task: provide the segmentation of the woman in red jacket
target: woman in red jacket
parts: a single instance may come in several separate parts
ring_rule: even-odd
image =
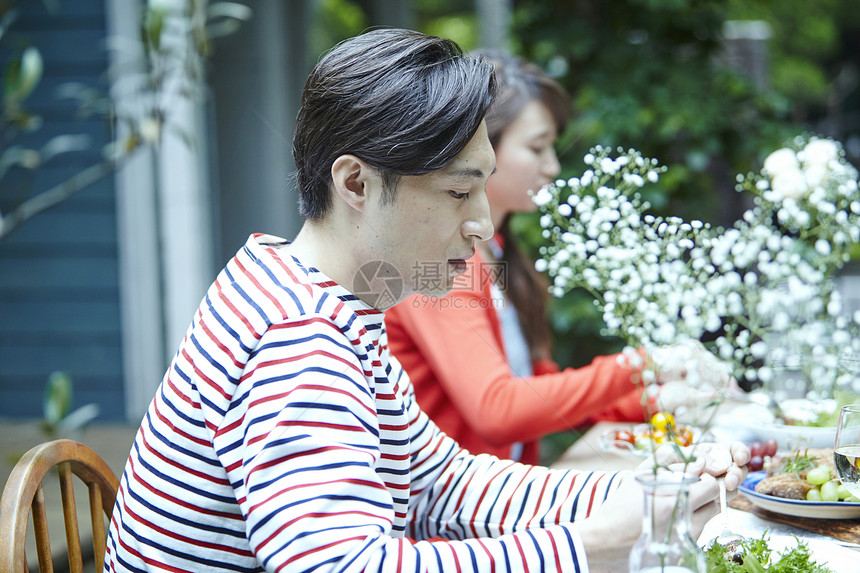
[[[551,333],[546,318],[547,284],[515,243],[508,225],[512,213],[536,209],[529,194],[558,177],[560,167],[553,145],[568,120],[568,98],[562,87],[537,67],[503,54],[486,54],[494,64],[499,88],[497,99],[486,116],[489,137],[496,154],[496,170],[487,183],[486,190],[496,234],[492,240],[483,244],[467,263],[467,271],[456,279],[452,293],[441,299],[416,294],[385,313],[390,350],[407,371],[415,387],[418,402],[439,427],[472,453],[488,453],[529,463],[538,462],[538,438],[549,433],[570,429],[599,419],[640,421],[644,418],[641,394],[630,368],[620,364],[617,355],[598,357],[588,367],[560,370],[550,358]]]

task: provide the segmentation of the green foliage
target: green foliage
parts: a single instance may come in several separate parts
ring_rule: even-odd
[[[35,0],[8,0],[0,3],[0,43],[5,49],[3,63],[4,75],[0,113],[0,190],[0,239],[8,235],[30,218],[65,200],[121,167],[131,156],[144,147],[158,145],[164,132],[171,132],[193,147],[193,137],[182,130],[172,117],[177,110],[176,99],[205,98],[204,79],[205,58],[211,54],[213,39],[233,32],[252,15],[251,8],[239,2],[186,0],[185,5],[168,6],[163,3],[148,3],[143,12],[139,33],[144,56],[142,61],[121,61],[114,70],[123,80],[117,82],[132,87],[139,106],[112,106],[108,96],[95,87],[73,82],[61,85],[57,97],[77,102],[80,118],[98,113],[111,128],[122,124],[127,134],[103,146],[100,154],[102,158],[49,188],[33,184],[36,178],[30,175],[61,154],[89,149],[94,145],[87,134],[61,133],[47,140],[38,148],[31,148],[45,122],[43,118],[27,109],[27,99],[34,91],[47,89],[41,82],[43,71],[51,62],[44,63],[37,47],[28,45],[27,37],[14,34],[14,24]],[[42,0],[51,16],[59,16],[59,2]],[[10,172],[23,170],[31,172],[19,181],[5,179]],[[174,35],[178,29],[187,35],[187,45]],[[58,25],[53,21],[46,29],[53,29]],[[66,120],[62,125],[76,125]],[[165,35],[172,35],[169,42]]]
[[[413,4],[416,20],[416,27],[422,32],[452,39],[467,51],[478,48],[478,34],[479,24],[477,20],[473,5],[455,0],[414,0]]]
[[[4,90],[4,108],[6,114],[13,115],[19,112],[20,105],[32,92],[41,80],[43,69],[43,63],[39,50],[32,46],[28,46],[23,52],[19,58],[14,58],[9,61],[6,68]]]
[[[167,10],[163,7],[154,7],[145,11],[141,28],[141,34],[144,45],[151,50],[158,51],[161,47],[161,41],[167,15]]]
[[[371,21],[372,12],[369,8],[369,3],[358,0],[321,0],[315,4],[317,10],[311,20],[312,28],[309,38],[309,50],[314,57],[325,52],[338,42],[361,33],[377,22]],[[415,20],[412,27],[422,32],[452,39],[466,51],[478,48],[478,24],[473,5],[453,0],[414,0],[409,4]]]
[[[786,0],[777,4],[759,1],[729,0],[728,12],[733,19],[757,19],[769,22],[772,33],[768,43],[769,54],[772,71],[770,79],[774,91],[789,99],[796,117],[806,116],[813,108],[823,108],[832,90],[832,70],[827,69],[829,63],[839,55],[841,31],[840,27],[841,19],[835,16],[851,3],[841,0],[827,0],[811,3],[800,0]]]
[[[43,409],[44,421],[50,427],[54,427],[69,413],[71,406],[73,389],[72,380],[68,373],[57,371],[50,374],[44,393]]]
[[[432,19],[424,27],[424,31],[429,34],[452,39],[460,45],[463,49],[468,51],[477,47],[477,26],[473,15],[452,15],[450,16],[444,16]]]
[[[634,147],[674,168],[682,167],[684,176],[663,183],[666,200],[654,202],[672,207],[674,215],[713,221],[719,197],[717,190],[731,190],[731,172],[745,171],[760,154],[782,142],[791,132],[783,128],[785,111],[780,99],[758,93],[749,80],[715,63],[721,51],[720,34],[726,15],[726,3],[716,0],[693,2],[626,0],[605,3],[582,1],[523,2],[517,10],[513,36],[519,43],[518,52],[549,69],[556,67],[569,70],[558,78],[572,94],[575,116],[570,129],[576,136],[564,147],[563,164],[567,169],[593,145]]]
[[[799,540],[796,547],[780,555],[774,554],[768,546],[766,534],[761,538],[750,538],[734,544],[738,546],[731,554],[737,557],[734,559],[728,554],[726,546],[713,542],[706,550],[707,572],[712,573],[796,573],[800,572],[809,573],[833,573],[828,567],[817,564],[813,559],[807,544]]]
[[[317,4],[316,17],[312,18],[312,29],[309,35],[309,46],[311,54],[322,54],[340,41],[358,34],[365,30],[368,25],[367,16],[355,0],[323,0]]]
[[[48,436],[71,435],[81,429],[93,420],[98,417],[99,409],[98,404],[90,403],[73,410],[71,408],[73,401],[73,384],[71,376],[67,372],[55,371],[50,374],[44,393],[42,429]]]

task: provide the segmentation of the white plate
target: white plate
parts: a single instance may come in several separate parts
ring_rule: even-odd
[[[643,433],[648,429],[648,424],[640,424],[632,427],[628,424],[611,427],[602,432],[599,438],[599,446],[602,451],[607,452],[612,452],[620,454],[629,454],[635,456],[644,458],[652,454],[653,450],[649,448],[638,449],[628,442],[622,441],[617,441],[612,438],[617,431],[625,430],[637,435],[637,433]]]
[[[766,476],[766,471],[751,472],[738,489],[746,495],[753,504],[763,509],[777,513],[799,517],[827,519],[851,519],[860,518],[860,503],[846,502],[815,502],[781,498],[756,492],[754,486]]]
[[[729,439],[736,439],[749,443],[756,441],[764,442],[771,438],[776,440],[780,451],[790,451],[797,448],[824,448],[833,447],[835,440],[835,427],[818,427],[794,425],[788,425],[775,422],[772,415],[763,406],[756,404],[746,404],[736,407],[724,414],[718,416],[714,428],[725,435]],[[798,400],[785,400],[786,403],[799,402]]]
[[[612,452],[620,454],[629,454],[638,457],[645,458],[653,455],[655,449],[665,444],[652,444],[654,448],[648,447],[638,449],[628,442],[614,440],[613,437],[617,431],[624,430],[631,432],[635,436],[645,434],[649,431],[650,426],[646,423],[643,423],[633,426],[629,424],[625,425],[612,426],[601,433],[598,443],[601,450],[605,452]],[[703,433],[698,428],[683,426],[691,430],[694,443],[699,441]]]

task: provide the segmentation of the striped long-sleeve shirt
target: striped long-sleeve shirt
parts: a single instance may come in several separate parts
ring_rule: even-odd
[[[221,272],[206,295],[142,423],[131,452],[111,520],[105,570],[116,571],[587,571],[581,540],[570,523],[589,515],[617,485],[617,474],[559,471],[513,463],[485,455],[472,456],[439,430],[417,406],[408,377],[388,352],[383,316],[318,271],[279,251],[277,238],[255,234]]]

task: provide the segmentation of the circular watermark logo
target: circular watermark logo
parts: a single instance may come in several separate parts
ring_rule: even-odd
[[[371,261],[361,266],[355,275],[353,281],[353,293],[371,306],[378,309],[391,307],[400,300],[404,290],[403,278],[397,268],[385,261]]]

